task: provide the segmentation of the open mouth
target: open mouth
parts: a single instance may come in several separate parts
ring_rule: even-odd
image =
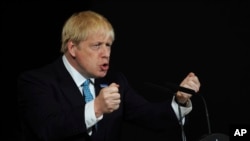
[[[106,63],[102,65],[101,66],[101,70],[106,71],[108,70],[109,66],[109,65],[110,64]]]

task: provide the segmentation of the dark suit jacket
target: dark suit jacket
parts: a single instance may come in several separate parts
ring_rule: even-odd
[[[83,141],[87,140],[100,141],[117,141],[121,140],[122,122],[127,121],[156,131],[160,131],[169,127],[179,136],[179,127],[177,119],[171,107],[171,100],[159,103],[151,103],[147,101],[133,90],[122,73],[109,71],[105,78],[97,79],[95,81],[96,94],[98,94],[101,88],[99,84],[108,84],[115,82],[120,85],[119,90],[121,97],[121,103],[119,109],[109,114],[105,114],[102,120],[98,124],[98,130],[90,138],[86,132],[86,128],[84,116],[84,108],[85,104],[84,99],[79,90],[64,65],[60,57],[58,60],[42,68],[22,73],[18,79],[19,99],[19,109],[22,133],[22,139],[26,141]]]

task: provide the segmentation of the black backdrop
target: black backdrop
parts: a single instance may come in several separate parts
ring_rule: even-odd
[[[87,1],[73,0],[71,1],[62,1],[54,2],[44,1],[40,2],[22,1],[2,1],[1,8],[1,69],[2,79],[1,106],[1,132],[1,140],[6,141],[16,140],[17,133],[16,98],[16,78],[20,72],[46,64],[53,60],[59,55],[60,43],[60,34],[63,23],[73,12],[89,9],[99,12],[108,18],[113,24],[116,34],[116,40],[113,46],[112,55],[111,68],[122,70],[128,78],[132,85],[144,96],[150,100],[159,100],[166,97],[165,95],[152,95],[148,89],[142,84],[148,81],[155,82],[159,82],[167,80],[177,84],[191,71],[195,72],[199,77],[202,85],[200,94],[206,99],[209,112],[212,132],[216,132],[228,134],[230,127],[235,124],[249,124],[249,103],[246,94],[250,94],[249,87],[249,62],[250,58],[249,43],[249,21],[247,20],[249,15],[249,2],[233,0],[229,1],[212,1],[206,0],[202,2],[189,2],[184,1],[172,2],[158,2],[154,1],[146,2],[138,2],[103,0]],[[145,139],[156,138],[154,134],[145,129],[128,124],[124,124],[125,131],[123,135],[124,140],[144,137]],[[201,108],[194,109],[193,117],[199,118],[200,111],[204,111],[201,101],[196,106]],[[160,138],[164,138],[164,135],[156,134]],[[194,121],[192,126],[199,127]],[[130,133],[133,137],[128,137]]]

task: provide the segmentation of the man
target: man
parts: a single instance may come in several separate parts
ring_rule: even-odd
[[[66,22],[62,31],[62,42],[61,51],[63,54],[54,62],[38,69],[25,72],[21,74],[18,80],[19,96],[19,109],[21,124],[23,130],[22,137],[25,141],[83,141],[117,141],[121,140],[121,134],[122,122],[126,121],[158,131],[166,130],[168,128],[174,129],[178,135],[180,127],[179,123],[184,124],[185,120],[184,116],[188,114],[192,109],[192,104],[190,99],[192,95],[178,91],[174,97],[168,101],[157,103],[151,103],[139,96],[129,84],[125,77],[122,73],[109,70],[109,64],[112,45],[115,39],[114,29],[108,20],[101,15],[93,11],[84,11],[73,14]],[[192,71],[180,84],[180,86],[188,88],[198,92],[200,87],[200,83],[198,78]],[[85,93],[82,89],[86,90],[88,88],[81,88],[86,79],[90,81],[90,90],[94,99],[89,102],[84,101]],[[182,122],[178,122],[180,118]]]

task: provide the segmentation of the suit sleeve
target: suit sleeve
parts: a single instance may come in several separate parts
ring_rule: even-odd
[[[137,91],[130,86],[128,82],[128,81],[123,74],[121,74],[119,79],[121,84],[120,92],[122,96],[124,102],[125,120],[136,124],[140,126],[144,127],[158,131],[159,130],[165,130],[168,128],[178,127],[179,126],[177,117],[173,110],[171,105],[172,99],[169,99],[162,102],[151,102],[144,98],[142,93],[139,94],[140,91]],[[153,95],[157,95],[157,93],[150,93]]]

